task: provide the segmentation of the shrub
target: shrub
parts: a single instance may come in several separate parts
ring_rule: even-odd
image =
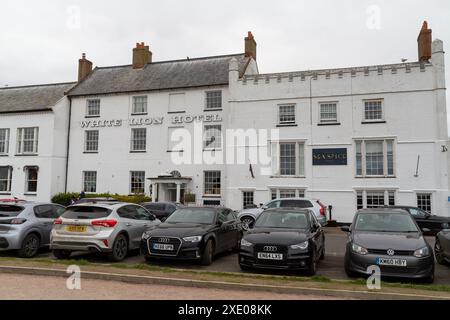
[[[138,204],[145,202],[150,202],[151,198],[144,195],[125,195],[111,194],[105,193],[103,194],[86,194],[86,198],[113,198],[121,202],[134,203]],[[80,193],[59,193],[52,198],[52,203],[61,204],[59,205],[67,206],[71,204],[72,199],[78,199]]]

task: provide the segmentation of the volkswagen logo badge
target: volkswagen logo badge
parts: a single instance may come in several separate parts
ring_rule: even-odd
[[[157,242],[164,243],[169,243],[170,241],[170,239],[168,238],[159,238],[159,241]]]
[[[278,250],[276,246],[264,246],[263,250],[267,252],[276,252]]]
[[[389,249],[388,248],[387,253],[389,256],[394,256],[395,255],[395,251],[393,249]]]

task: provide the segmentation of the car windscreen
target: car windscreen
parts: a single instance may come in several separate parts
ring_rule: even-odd
[[[184,223],[205,224],[213,224],[215,217],[215,210],[196,209],[192,208],[193,209],[179,209],[173,212],[165,222],[170,223]]]
[[[67,219],[98,219],[105,218],[110,215],[111,211],[111,210],[107,209],[107,208],[91,206],[82,206],[76,207],[70,207],[66,209],[66,210],[61,217]]]
[[[309,219],[307,213],[291,212],[266,212],[268,211],[262,213],[255,223],[255,228],[269,228],[292,229],[307,229],[309,225]]]
[[[417,232],[419,231],[411,216],[406,214],[398,213],[359,213],[356,218],[355,227],[355,231],[364,231],[387,232]]]
[[[17,217],[24,209],[23,207],[14,205],[0,205],[0,218],[5,217]]]

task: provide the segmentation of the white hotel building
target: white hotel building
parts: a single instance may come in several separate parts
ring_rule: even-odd
[[[62,131],[56,131],[36,113],[27,113],[27,127],[39,127],[39,148],[49,145],[55,152],[40,151],[26,158],[11,151],[17,138],[9,138],[9,151],[0,156],[0,195],[45,199],[60,191],[125,194],[144,193],[152,196],[154,201],[184,201],[186,194],[195,194],[195,202],[200,205],[224,205],[234,209],[242,209],[244,205],[264,203],[274,198],[302,196],[320,199],[332,207],[333,218],[341,222],[349,222],[357,208],[394,204],[418,206],[441,215],[450,215],[448,170],[449,166],[443,43],[439,40],[431,41],[431,32],[425,24],[418,38],[419,52],[418,62],[398,64],[274,74],[259,74],[256,58],[256,42],[250,33],[245,40],[245,53],[232,55],[160,62],[153,62],[149,48],[143,44],[136,44],[131,65],[92,68],[92,63],[84,57],[79,61],[79,81],[60,102],[52,102],[66,112],[58,123]],[[4,120],[18,107],[8,107],[9,100],[1,96],[10,89],[1,89],[0,94],[0,154],[6,140],[2,135],[2,128],[19,133],[17,121]],[[22,169],[30,165],[40,166],[36,190],[30,196],[23,184]],[[278,133],[255,140],[247,139],[232,148],[227,130],[240,130],[249,135],[266,131]],[[182,130],[195,137],[190,145],[180,146],[173,138]],[[244,152],[244,160],[238,163],[225,161],[230,152]],[[263,163],[251,153],[265,155],[269,162]],[[41,158],[64,159],[65,166],[58,161],[37,161]],[[210,157],[220,157],[223,162],[207,164]],[[177,163],[178,158],[191,159],[191,162]],[[22,113],[13,113],[13,118],[18,120]],[[51,172],[50,176],[41,176],[40,172]]]

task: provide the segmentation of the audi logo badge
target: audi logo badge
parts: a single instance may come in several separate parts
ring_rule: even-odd
[[[393,249],[389,249],[388,248],[387,253],[389,256],[394,256],[395,255],[395,251]]]
[[[168,238],[159,238],[159,241],[157,242],[164,243],[169,243],[170,241],[170,239]]]
[[[267,252],[275,252],[279,249],[275,246],[264,246],[263,250]]]

